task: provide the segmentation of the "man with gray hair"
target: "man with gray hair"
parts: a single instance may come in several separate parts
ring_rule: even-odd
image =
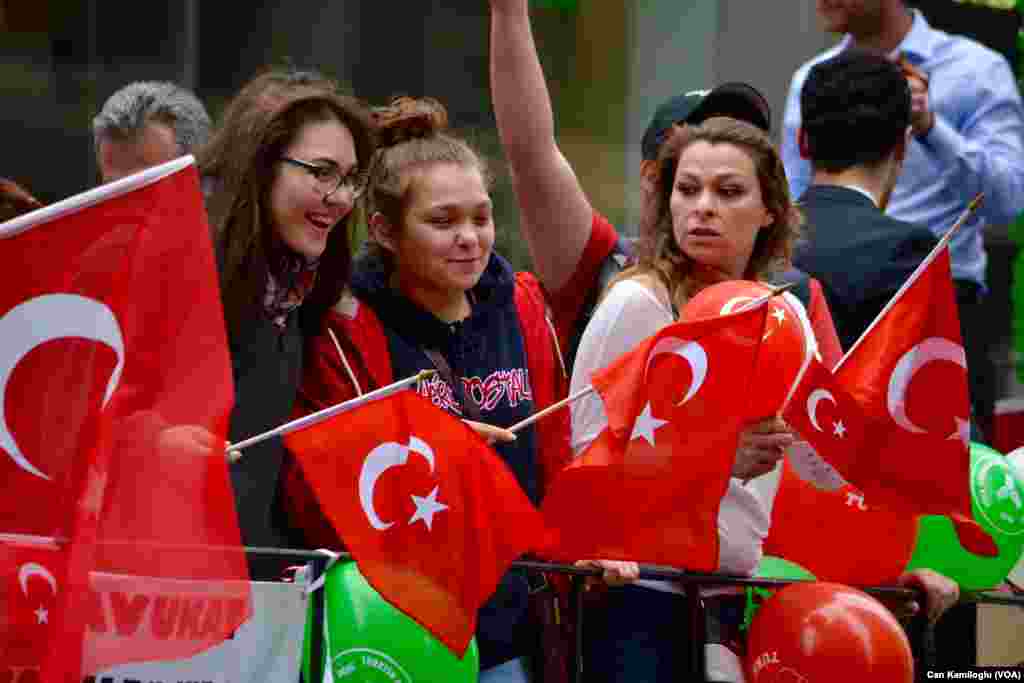
[[[97,161],[102,182],[109,182],[194,151],[207,142],[212,124],[203,104],[189,91],[171,82],[143,81],[130,83],[113,93],[93,120],[93,135]]]

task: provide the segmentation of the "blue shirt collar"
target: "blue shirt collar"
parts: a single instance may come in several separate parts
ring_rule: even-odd
[[[934,47],[933,40],[934,32],[919,9],[912,10],[913,22],[910,30],[897,48],[901,52],[906,53],[911,60],[919,63],[929,60],[933,55]]]
[[[934,32],[922,13],[916,9],[912,9],[913,20],[910,30],[895,50],[893,54],[906,53],[912,62],[919,64],[931,58],[934,49],[932,39]],[[847,49],[853,41],[851,34],[846,34],[840,44],[840,51]]]

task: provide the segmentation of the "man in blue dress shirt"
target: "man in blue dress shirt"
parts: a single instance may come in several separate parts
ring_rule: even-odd
[[[979,192],[985,192],[984,206],[954,236],[951,243],[952,266],[971,381],[971,398],[975,421],[986,431],[994,404],[995,372],[987,347],[988,336],[980,304],[986,293],[986,254],[983,242],[984,225],[1009,225],[1024,209],[1024,110],[1011,67],[1003,56],[966,37],[947,34],[931,27],[919,10],[910,10],[902,0],[817,0],[817,13],[826,31],[846,34],[838,45],[801,66],[793,77],[785,111],[782,154],[793,195],[800,197],[810,183],[811,166],[799,153],[798,132],[801,123],[800,92],[810,67],[854,45],[886,54],[895,59],[902,56],[922,78],[908,78],[912,92],[912,137],[902,172],[886,211],[891,217],[925,226],[939,236],[951,227],[970,200]]]

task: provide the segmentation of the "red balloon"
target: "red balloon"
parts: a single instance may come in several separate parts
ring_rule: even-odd
[[[804,363],[816,350],[816,342],[803,306],[791,293],[771,298],[768,304],[764,338],[758,356],[749,394],[750,400],[746,414],[749,419],[754,420],[773,416],[780,410]],[[686,304],[681,313],[682,321],[721,315],[742,310],[743,306],[770,293],[772,288],[762,283],[744,280],[723,282],[704,288]]]
[[[780,590],[765,602],[752,621],[747,648],[747,675],[750,683],[838,683],[872,681],[891,683],[912,683],[914,668],[910,645],[902,628],[890,611],[874,598],[861,591],[841,584],[818,582],[792,584]]]

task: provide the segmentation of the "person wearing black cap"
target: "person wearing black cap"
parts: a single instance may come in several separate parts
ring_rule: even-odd
[[[659,173],[657,159],[659,150],[671,129],[688,125],[697,125],[711,117],[724,116],[748,122],[768,133],[771,127],[771,111],[766,99],[754,86],[739,82],[729,82],[708,90],[693,90],[670,98],[658,106],[641,140],[641,206],[648,207],[655,199],[655,188]],[[639,228],[640,240],[649,237],[653,227],[647,219],[642,218]],[[641,210],[641,216],[653,216],[654,212]]]
[[[527,0],[491,0],[491,74],[492,98],[501,140],[509,164],[520,211],[522,231],[551,307],[561,349],[566,349],[574,329],[581,331],[605,282],[622,270],[625,263],[616,230],[592,207],[573,170],[556,143],[551,103],[531,32]],[[797,211],[793,211],[776,151],[766,135],[771,123],[769,106],[754,88],[741,84],[728,84],[708,92],[691,92],[670,100],[659,108],[645,138],[646,149],[656,151],[665,142],[667,166],[671,165],[672,143],[679,126],[700,123],[714,116],[703,136],[713,135],[714,125],[725,126],[728,135],[749,140],[765,164],[777,171],[771,184],[774,212],[756,210],[765,183],[752,173],[745,175],[744,195],[756,207],[750,212],[764,219],[762,227],[785,236],[777,241],[788,246],[798,228]],[[648,602],[627,605],[628,599],[617,602],[635,618],[619,619],[622,614],[609,605],[587,617],[586,633],[587,680],[634,681],[678,680],[665,670],[689,665],[686,630],[673,609],[674,602],[664,601],[657,617],[644,611]],[[739,459],[770,450],[765,461],[782,456],[776,447],[790,438],[787,430],[772,420],[750,439],[759,446],[751,445]],[[817,297],[824,315],[810,315],[823,357],[839,345],[819,288]],[[634,326],[638,330],[670,323],[674,316],[670,307],[658,301],[656,317]],[[707,662],[728,664],[739,673],[736,657],[719,645],[708,649]],[[661,185],[659,163],[648,158],[640,170],[669,194],[674,184]],[[601,565],[608,583],[629,582],[626,570]],[[754,164],[752,153],[736,149],[738,163]],[[741,554],[748,560],[759,551],[753,542]],[[744,220],[738,228],[746,235],[755,226]],[[659,207],[668,200],[652,190]],[[586,367],[577,367],[573,377],[586,375]],[[749,276],[762,277],[756,267]],[[617,594],[634,594],[631,589]],[[726,276],[738,275],[730,269]]]

